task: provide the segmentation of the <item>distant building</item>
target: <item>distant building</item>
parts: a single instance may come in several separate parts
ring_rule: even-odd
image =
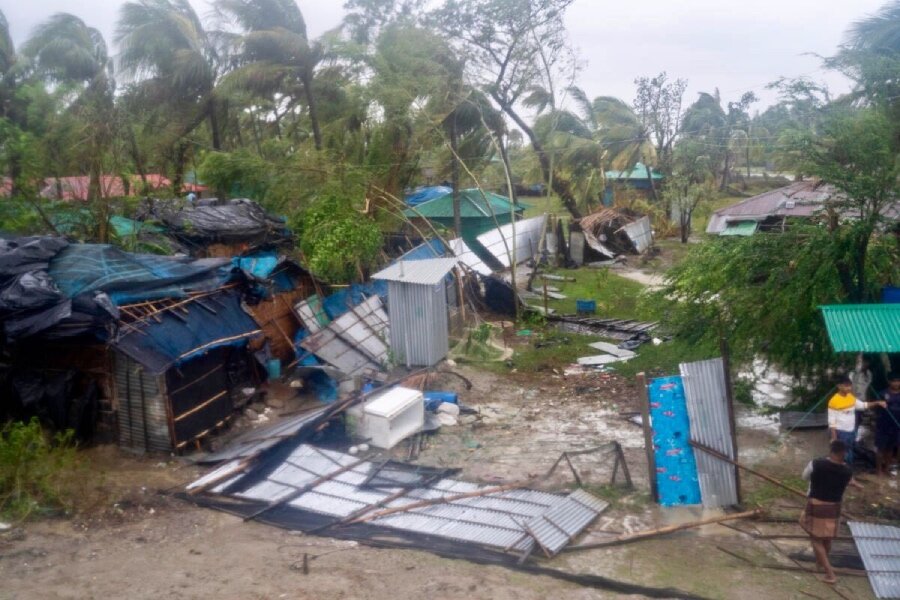
[[[605,186],[603,198],[604,205],[610,206],[615,203],[617,190],[625,190],[635,192],[640,196],[649,197],[651,188],[651,177],[653,182],[653,186],[657,189],[663,184],[665,178],[663,174],[651,167],[650,172],[650,177],[648,177],[647,167],[639,161],[629,170],[611,170],[605,172]]]

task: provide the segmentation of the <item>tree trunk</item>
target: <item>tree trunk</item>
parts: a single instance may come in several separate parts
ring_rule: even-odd
[[[318,108],[316,98],[313,89],[313,74],[305,69],[302,77],[304,94],[308,106],[310,122],[313,134],[314,143],[316,151],[321,151],[323,146],[318,113]]]
[[[149,188],[147,180],[145,166],[138,147],[134,130],[128,125],[128,132],[129,144],[133,160],[141,180],[142,184],[141,194],[145,194],[149,193]]]
[[[453,193],[453,212],[454,228],[457,237],[462,237],[461,214],[460,197],[459,193],[460,175],[460,168],[458,154],[458,133],[455,115],[451,123],[450,134],[450,143],[452,151],[452,160],[451,173]]]
[[[583,216],[577,206],[577,200],[571,188],[571,182],[557,174],[551,175],[551,166],[549,158],[540,141],[531,127],[520,117],[512,106],[502,101],[496,94],[492,92],[492,97],[504,113],[508,115],[525,134],[528,138],[534,150],[538,157],[544,180],[559,196],[564,206],[574,219],[579,219]]]
[[[728,176],[730,169],[730,153],[726,151],[724,165],[722,173],[722,178],[720,187],[720,191],[725,191],[727,187],[728,183]]]
[[[184,181],[185,159],[187,148],[185,141],[178,141],[175,146],[173,159],[174,165],[174,173],[172,183],[173,195],[177,197],[181,196]]]
[[[657,193],[652,175],[652,169],[649,164],[645,164],[645,167],[651,195],[651,200],[655,203],[658,199]],[[669,214],[667,215],[667,219],[671,218]],[[668,207],[666,212],[668,213]]]

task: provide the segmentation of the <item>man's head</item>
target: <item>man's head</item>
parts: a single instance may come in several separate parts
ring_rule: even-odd
[[[845,461],[845,456],[848,449],[847,445],[844,441],[840,440],[833,440],[830,444],[830,454],[832,458],[841,462]]]
[[[888,375],[888,384],[890,389],[895,392],[900,391],[900,372],[893,372]]]
[[[852,382],[848,375],[844,375],[839,378],[837,382],[837,388],[840,393],[845,394],[851,393],[852,389]]]

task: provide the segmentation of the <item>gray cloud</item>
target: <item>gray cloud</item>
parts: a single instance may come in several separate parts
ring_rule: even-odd
[[[886,0],[756,0],[751,3],[723,2],[719,0],[643,0],[639,2],[612,2],[596,0],[577,0],[568,13],[567,28],[585,66],[577,81],[591,95],[614,95],[630,101],[634,94],[633,80],[640,75],[652,75],[664,70],[671,76],[689,79],[688,102],[700,91],[711,91],[718,87],[726,100],[736,98],[745,91],[753,91],[764,100],[758,107],[775,101],[774,93],[765,89],[765,84],[782,76],[806,75],[826,83],[836,92],[846,91],[849,83],[840,75],[822,70],[820,60],[811,54],[828,55],[834,53],[850,23],[878,9]],[[34,26],[51,14],[60,11],[72,12],[100,30],[111,44],[120,0],[0,0],[0,6],[9,20],[14,40],[20,45]],[[313,37],[339,25],[343,12],[341,0],[298,0]],[[203,15],[210,8],[207,0],[191,0]]]

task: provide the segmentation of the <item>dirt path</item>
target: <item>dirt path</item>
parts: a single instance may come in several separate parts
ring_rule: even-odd
[[[195,477],[201,470],[173,461],[135,458],[108,447],[94,452],[94,468],[103,471],[108,500],[79,518],[29,523],[23,530],[0,535],[0,599],[126,598],[309,599],[341,598],[391,600],[410,598],[473,599],[580,599],[618,598],[617,594],[498,567],[440,558],[423,551],[373,549],[356,543],[293,533],[198,507],[156,492]],[[618,415],[633,406],[633,393],[623,380],[543,376],[503,377],[471,369],[460,369],[475,384],[471,391],[462,391],[462,402],[483,409],[481,417],[454,428],[445,428],[422,454],[419,461],[463,468],[463,477],[487,481],[506,481],[544,472],[561,451],[617,439],[623,445],[637,491],[632,493],[608,485],[609,465],[599,457],[577,465],[592,491],[612,501],[612,508],[599,518],[585,540],[602,539],[603,533],[637,531],[706,516],[700,508],[660,509],[649,502],[640,429]],[[542,565],[574,573],[598,575],[646,586],[677,588],[707,598],[786,600],[805,597],[801,590],[825,599],[837,596],[808,574],[758,568],[719,549],[726,548],[760,564],[792,564],[769,543],[717,526],[710,527],[624,546],[563,555]],[[776,448],[771,431],[741,430],[741,451],[755,464],[777,465],[789,473],[814,450],[819,438],[799,438]],[[872,598],[865,578],[844,578],[840,588],[847,598]],[[568,485],[572,477],[562,472],[555,485]],[[778,530],[800,533],[799,527],[783,523]],[[302,572],[303,554],[311,558],[308,575]],[[806,548],[801,539],[792,546],[796,551]]]

